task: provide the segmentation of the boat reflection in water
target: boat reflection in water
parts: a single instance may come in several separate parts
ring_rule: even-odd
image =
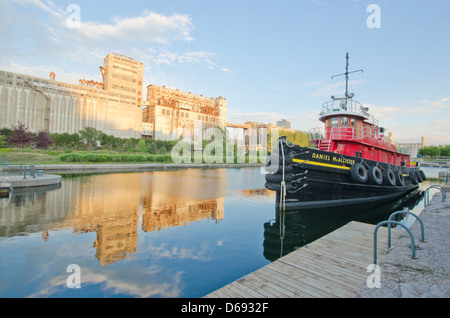
[[[355,207],[348,207],[318,208],[313,211],[308,210],[288,211],[282,211],[278,209],[275,210],[276,219],[264,224],[264,257],[270,261],[274,261],[283,256],[320,238],[352,221],[362,222],[375,225],[382,221],[387,220],[392,213],[407,208],[411,210],[418,205],[423,196],[423,190],[417,189],[395,202],[376,207],[362,205]],[[398,218],[403,218],[404,215],[398,215]]]

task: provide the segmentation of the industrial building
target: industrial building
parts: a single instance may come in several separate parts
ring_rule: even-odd
[[[125,138],[140,138],[142,127],[142,100],[143,64],[130,57],[115,53],[111,53],[105,57],[103,65],[100,69],[103,79],[102,83],[91,80],[80,79],[79,85],[70,84],[56,81],[54,72],[50,73],[49,79],[45,79],[11,72],[0,71],[0,127],[12,128],[22,123],[33,132],[46,131],[53,133],[75,133],[87,127],[92,127],[110,135]]]
[[[156,85],[149,85],[147,88],[147,103],[143,110],[143,124],[153,128],[147,131],[147,137],[162,140],[170,140],[179,139],[181,136],[194,135],[194,126],[201,124],[203,134],[209,128],[219,128],[225,131],[226,124],[227,101],[224,97],[211,98],[184,92],[178,90]]]

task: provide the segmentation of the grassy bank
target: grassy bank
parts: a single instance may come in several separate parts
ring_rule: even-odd
[[[30,149],[16,149],[0,149],[0,158],[8,158],[8,165],[19,164],[31,164],[35,165],[50,164],[84,163],[82,164],[96,163],[168,163],[172,162],[170,154],[160,154],[152,155],[147,152],[145,153],[121,153],[106,151],[80,151],[67,153],[63,151]]]
[[[155,163],[173,163],[172,158],[170,153],[158,154],[150,154],[147,152],[116,152],[105,150],[77,151],[44,150],[36,149],[30,149],[2,148],[0,151],[0,165],[4,158],[8,159],[8,165],[28,164],[37,165],[74,164],[115,164],[138,163],[144,163],[148,164]],[[252,162],[247,154],[244,158],[239,158],[235,155],[230,157],[224,156],[222,160],[224,164],[228,162],[235,163],[241,162],[246,163]],[[210,161],[203,157],[203,163],[214,163],[217,158],[213,157]],[[195,164],[196,160],[193,154],[190,162]],[[261,159],[265,162],[265,158]]]

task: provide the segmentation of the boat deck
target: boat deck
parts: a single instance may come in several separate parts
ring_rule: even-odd
[[[375,226],[357,222],[352,222],[316,241],[293,252],[260,269],[205,296],[205,298],[349,298],[354,297],[358,289],[366,283],[367,279],[372,273],[367,271],[368,266],[373,263],[374,249],[373,239]],[[377,249],[378,263],[386,255],[388,228],[380,227],[378,231]],[[392,238],[393,242],[402,235],[403,231],[392,228]]]

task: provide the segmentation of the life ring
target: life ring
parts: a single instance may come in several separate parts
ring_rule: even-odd
[[[416,175],[414,171],[410,171],[412,172],[409,172],[409,177],[412,184],[417,185],[419,183]]]
[[[403,172],[401,170],[397,170],[395,174],[396,174],[397,185],[402,186],[404,186],[406,184],[405,179],[403,175]]]
[[[278,173],[276,174],[266,174],[265,177],[266,181],[274,183],[281,183],[283,178],[283,175]],[[291,173],[287,173],[289,174],[285,174],[284,179],[285,182],[287,183],[292,181],[294,177],[295,176]]]
[[[351,168],[350,172],[352,177],[354,181],[361,183],[366,183],[368,179],[368,173],[365,167],[360,163],[355,163]]]
[[[386,184],[390,186],[395,186],[396,184],[396,179],[395,175],[393,171],[389,166],[388,168],[383,170],[383,176]]]

